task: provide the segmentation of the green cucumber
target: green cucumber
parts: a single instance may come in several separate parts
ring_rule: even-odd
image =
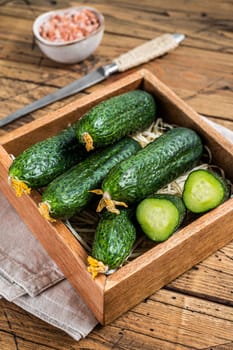
[[[120,163],[111,170],[105,178],[102,184],[102,192],[103,196],[96,211],[101,211],[104,207],[108,206],[112,212],[118,213],[118,209],[114,208],[115,201],[123,201],[127,205],[131,203],[136,203],[151,194],[157,192],[160,188],[174,180],[179,176],[196,166],[200,159],[202,154],[203,148],[201,140],[197,133],[187,128],[180,127],[171,129],[149,144],[143,149]]]
[[[88,258],[89,265],[88,271],[92,273],[94,279],[99,272],[105,273],[110,270],[118,268],[122,265],[130,254],[132,250],[133,245],[136,239],[136,230],[130,218],[130,214],[128,210],[122,209],[119,215],[116,215],[105,211],[102,216],[99,222],[96,230],[93,244],[91,257]]]
[[[58,134],[35,144],[25,150],[18,156],[14,159],[9,169],[9,179],[18,196],[22,195],[24,191],[30,193],[30,188],[37,188],[45,186],[55,178],[80,161],[87,155],[85,148],[77,142],[76,133],[76,124],[75,124],[63,130]]]
[[[141,201],[137,207],[136,212],[136,217],[141,227],[143,232],[152,240],[157,242],[161,242],[166,240],[176,231],[183,221],[186,213],[186,209],[183,202],[181,198],[177,196],[169,194],[156,194]]]
[[[203,213],[208,211],[216,207],[222,203],[229,198],[230,194],[230,188],[226,180],[215,172],[203,169],[199,169],[191,172],[186,180],[184,186],[183,195],[183,200],[185,205],[191,212],[196,213]]]
[[[110,144],[131,133],[142,130],[150,126],[150,124],[154,121],[156,108],[154,99],[152,95],[142,90],[134,90],[111,98],[98,104],[83,116],[78,125],[77,130],[77,137],[80,143],[85,144],[88,151],[98,147],[102,147]]]
[[[94,195],[90,191],[94,189],[101,184],[101,182],[113,166],[138,151],[141,147],[137,141],[127,137],[112,145],[100,151],[94,153],[51,182],[45,190],[42,196],[42,202],[40,205],[40,211],[42,215],[48,219],[53,221],[54,218],[66,219],[78,213],[90,202]]]

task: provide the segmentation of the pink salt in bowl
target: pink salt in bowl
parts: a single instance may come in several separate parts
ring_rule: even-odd
[[[95,9],[90,7],[73,7],[65,9],[52,11],[44,13],[36,18],[33,24],[33,33],[37,44],[41,51],[50,59],[60,63],[73,64],[82,61],[92,54],[98,47],[102,39],[104,31],[104,18],[102,14]]]

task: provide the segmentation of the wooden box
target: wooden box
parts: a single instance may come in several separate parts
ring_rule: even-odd
[[[196,113],[152,74],[146,70],[142,69],[100,89],[93,93],[65,106],[57,111],[51,113],[2,137],[0,151],[0,189],[5,195],[50,255],[102,324],[107,324],[169,282],[232,240],[233,236],[233,197],[220,206],[197,219],[164,242],[157,245],[107,277],[103,275],[93,280],[91,275],[87,270],[87,253],[62,222],[51,223],[45,220],[39,213],[37,206],[41,196],[34,190],[30,196],[24,195],[20,198],[16,197],[8,184],[8,168],[11,163],[10,154],[17,155],[24,149],[34,143],[56,133],[77,119],[93,106],[101,101],[110,97],[139,87],[153,94],[159,102],[159,113],[166,121],[194,129],[200,134],[207,146],[211,149],[213,156],[212,162],[224,169],[227,177],[233,182],[233,145],[228,142]]]

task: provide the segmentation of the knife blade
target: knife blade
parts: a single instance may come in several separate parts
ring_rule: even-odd
[[[38,109],[57,101],[75,94],[106,79],[111,75],[117,72],[122,72],[158,57],[172,50],[178,46],[180,42],[184,40],[186,36],[183,34],[176,33],[172,34],[164,34],[149,41],[123,54],[117,58],[111,63],[100,67],[81,78],[54,92],[45,96],[38,100],[16,111],[11,114],[0,119],[0,127],[8,124]]]

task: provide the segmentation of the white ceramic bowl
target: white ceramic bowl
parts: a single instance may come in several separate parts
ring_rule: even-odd
[[[102,39],[104,31],[104,16],[95,9],[90,7],[83,7],[73,7],[65,9],[52,11],[47,12],[43,14],[36,18],[33,24],[33,33],[37,44],[43,53],[50,59],[60,63],[73,64],[82,61],[93,53],[99,45]],[[98,28],[93,32],[84,38],[71,41],[54,42],[43,38],[40,33],[40,29],[42,25],[48,21],[50,17],[57,14],[61,15],[70,11],[78,11],[83,9],[87,9],[91,11],[95,14],[98,19],[100,24]]]

